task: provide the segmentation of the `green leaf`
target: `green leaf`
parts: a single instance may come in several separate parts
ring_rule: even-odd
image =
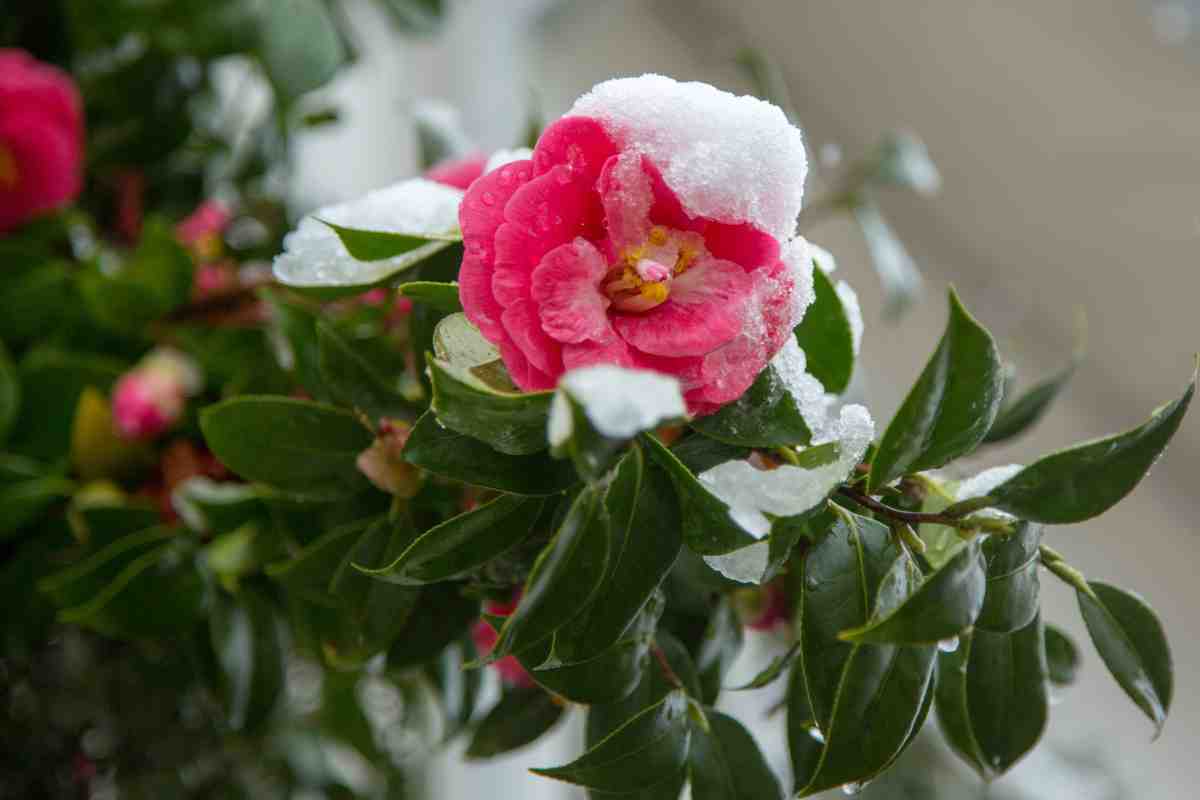
[[[601,792],[628,793],[671,779],[685,766],[691,734],[689,723],[687,694],[677,689],[651,707],[645,709],[569,764],[560,767],[531,770],[537,774],[584,786]]]
[[[845,641],[912,645],[931,644],[958,635],[974,623],[983,605],[986,585],[986,576],[978,540],[974,540],[961,549],[939,569],[914,586],[911,563],[904,559],[897,562],[879,586],[880,601],[887,610],[864,626],[844,631],[838,635]],[[906,598],[889,608],[888,592],[894,592]]]
[[[479,619],[479,600],[466,595],[459,584],[443,583],[423,587],[405,626],[388,650],[387,661],[389,669],[401,669],[430,661],[436,657],[454,640],[469,636],[470,627]],[[465,670],[478,677],[483,674],[480,670]]]
[[[593,747],[642,710],[656,704],[677,688],[676,682],[669,679],[658,658],[657,652],[649,667],[645,670],[641,681],[632,693],[617,702],[592,704],[588,710],[585,734],[586,747]],[[686,692],[693,697],[700,695],[699,681],[695,667],[687,650],[680,642],[661,628],[655,635],[655,643],[652,648],[656,648]]]
[[[1103,582],[1089,581],[1090,594],[1077,590],[1079,606],[1090,636],[1109,671],[1124,691],[1153,722],[1157,733],[1161,733],[1173,697],[1173,667],[1171,653],[1159,619],[1152,609],[1137,595]]]
[[[988,493],[986,501],[990,506],[1007,511],[1021,518],[1049,524],[1066,524],[1084,521],[1105,512],[1134,489],[1164,450],[1179,427],[1194,394],[1196,379],[1195,375],[1179,399],[1157,410],[1147,422],[1127,432],[1083,444],[1043,457]]]
[[[75,488],[74,482],[67,479],[54,476],[46,476],[0,486],[0,509],[3,513],[0,517],[0,541],[18,532],[26,526],[36,521],[44,511],[56,502],[69,497]]]
[[[541,689],[510,689],[479,724],[474,733],[465,754],[466,759],[486,759],[521,748],[535,741],[554,727],[564,713],[564,706]]]
[[[436,309],[451,313],[462,312],[462,307],[459,295],[459,286],[457,282],[414,281],[398,285],[397,290],[400,295],[409,298],[413,301],[426,304]]]
[[[10,343],[37,338],[45,332],[59,327],[70,308],[64,307],[72,301],[79,302],[72,279],[73,265],[68,262],[40,263],[35,267],[17,273],[6,261],[4,281],[0,285],[0,307],[6,311],[0,318],[0,338]]]
[[[957,651],[939,653],[936,705],[940,727],[952,749],[984,778],[989,780],[1005,772],[1034,747],[1044,731],[1048,714],[1047,671],[1040,618],[1035,618],[1028,626],[1014,633],[992,633],[981,630],[962,636]]]
[[[272,331],[287,347],[281,347],[279,359],[295,372],[295,378],[304,389],[317,400],[325,401],[329,399],[321,374],[317,333],[318,315],[305,306],[285,300],[282,293],[264,290],[262,296],[271,309],[270,322]]]
[[[876,147],[868,162],[870,180],[876,184],[914,190],[923,194],[930,194],[936,191],[940,185],[940,177],[923,142],[910,134],[889,130]]]
[[[695,553],[703,555],[715,555],[727,553],[758,542],[755,538],[731,519],[728,506],[702,486],[688,468],[653,436],[643,436],[641,440],[652,460],[665,471],[674,485],[679,504],[684,543]]]
[[[1040,592],[1038,549],[1042,536],[1042,527],[1039,523],[1018,522],[1013,533],[1004,536],[994,535],[988,537],[983,544],[983,554],[987,567],[987,583],[984,603],[975,624],[979,628],[996,633],[1009,633],[1025,628],[1038,613]]]
[[[876,589],[900,554],[883,524],[842,511],[831,532],[805,554],[797,581],[802,588],[798,619],[801,656],[789,693],[789,738],[799,795],[803,796],[848,783],[865,782],[890,765],[909,742],[912,729],[920,717],[931,678],[936,648],[846,643],[838,638],[838,631],[862,625],[886,606],[903,602],[900,583],[876,597]],[[816,727],[821,736],[809,735],[808,727]]]
[[[326,4],[318,0],[267,0],[257,5],[261,43],[260,56],[267,74],[285,106],[301,95],[323,85],[331,79],[347,57],[346,50]]]
[[[692,428],[706,436],[731,445],[763,448],[806,445],[811,441],[811,432],[798,407],[794,396],[784,382],[774,364],[767,364],[748,390],[737,400],[713,414],[700,418],[692,423]]]
[[[806,371],[819,380],[827,392],[841,394],[848,386],[854,370],[856,356],[853,329],[845,307],[835,288],[834,283],[826,272],[814,263],[813,274],[815,299],[805,312],[803,319],[795,329],[795,335],[806,357]]]
[[[456,516],[426,531],[392,562],[375,570],[359,566],[364,573],[389,582],[411,585],[433,583],[457,577],[477,568],[521,543],[531,534],[543,507],[544,500],[510,495],[502,495],[478,508]]]
[[[768,800],[782,798],[782,788],[750,733],[735,719],[713,709],[705,709],[708,731],[697,725],[693,727],[688,763],[694,800]]]
[[[556,633],[554,649],[557,657],[566,663],[595,657],[618,641],[642,611],[677,559],[681,546],[681,530],[672,488],[660,470],[645,467],[641,446],[634,445],[622,460],[604,498],[610,516],[613,542],[610,566],[601,589],[586,610]]]
[[[897,235],[884,218],[875,203],[863,202],[854,207],[854,214],[868,248],[872,264],[880,280],[885,298],[884,316],[892,321],[899,318],[921,292],[923,280],[917,266]]]
[[[500,354],[496,347],[484,337],[478,329],[469,321],[464,313],[456,313],[445,317],[438,322],[433,333],[433,343],[434,351],[438,358],[462,367],[472,367],[493,362],[500,358]]]
[[[401,393],[402,373],[398,372],[389,376],[380,370],[378,362],[366,357],[359,343],[352,343],[346,339],[327,321],[319,321],[316,326],[318,366],[322,384],[335,400],[360,410],[373,420],[404,415],[410,406]]]
[[[231,531],[254,519],[264,516],[267,510],[264,500],[265,492],[261,487],[242,483],[219,483],[205,477],[194,477],[179,485],[172,494],[172,504],[186,524],[197,532],[208,534],[218,534]]]
[[[506,620],[489,660],[494,660],[542,641],[581,613],[602,583],[610,556],[609,514],[603,503],[602,488],[594,485],[585,488],[575,499],[556,535],[539,555],[527,579],[523,596],[516,610]]]
[[[254,729],[264,722],[276,705],[283,689],[285,653],[280,638],[280,625],[268,599],[256,590],[245,589],[233,597],[217,593],[209,617],[209,630],[213,648],[221,669],[221,694],[229,727],[237,731]]]
[[[571,457],[581,478],[595,480],[604,474],[632,438],[640,433],[686,418],[687,413],[679,382],[672,377],[640,369],[631,369],[610,365],[597,365],[570,371],[560,379],[551,407],[548,428],[548,435],[553,454],[558,457]]]
[[[1007,397],[989,432],[983,440],[987,443],[997,443],[1009,440],[1027,431],[1041,419],[1073,375],[1077,364],[1073,363],[1060,372],[1033,386],[1019,397],[1009,402]]]
[[[657,669],[657,664],[650,663],[648,655],[658,621],[666,601],[660,596],[647,604],[629,629],[623,632],[620,640],[594,658],[566,666],[549,669],[537,669],[552,657],[551,640],[547,639],[531,648],[517,653],[517,657],[533,679],[551,691],[574,702],[589,704],[617,702],[630,695],[642,681],[646,668]]]
[[[716,702],[725,676],[741,651],[744,638],[741,622],[731,603],[723,598],[717,605],[710,618],[697,653],[696,662],[701,684],[703,702],[710,705]]]
[[[522,393],[496,390],[475,375],[469,368],[427,355],[426,363],[433,390],[432,410],[441,424],[450,429],[482,441],[501,453],[518,456],[542,451],[548,447],[546,429],[553,395],[549,392]]]
[[[22,395],[19,417],[12,430],[12,449],[23,454],[49,461],[62,458],[71,448],[72,430],[81,395],[89,386],[105,393],[128,366],[120,360],[46,347],[33,349],[26,353],[19,366]]]
[[[409,32],[420,34],[427,34],[435,31],[440,27],[444,13],[444,0],[380,0],[381,4],[392,13],[394,19],[401,28]]]
[[[878,488],[905,474],[939,467],[974,450],[992,426],[1002,398],[1003,372],[997,348],[990,334],[963,307],[956,293],[950,290],[950,315],[946,330],[935,352],[884,434],[872,465],[869,485]]]
[[[0,340],[0,444],[6,440],[20,409],[21,389],[15,366],[2,340]]]
[[[728,445],[698,434],[690,434],[670,447],[670,452],[693,474],[699,474],[726,461],[746,459],[753,452],[750,448]]]
[[[1044,631],[1045,647],[1049,680],[1056,686],[1069,686],[1075,682],[1080,664],[1080,655],[1076,644],[1065,632],[1054,626],[1047,624]]]
[[[366,483],[355,466],[356,457],[372,443],[372,435],[351,413],[318,403],[282,397],[245,395],[216,404],[201,412],[200,425],[209,447],[221,462],[244,478],[269,484],[283,490],[324,495],[362,488]]]
[[[436,236],[407,234],[390,231],[372,231],[345,227],[323,220],[319,220],[335,232],[350,255],[360,261],[379,261],[405,254],[435,242],[443,242],[447,245],[461,240],[461,235],[449,232],[444,235]]]
[[[574,472],[544,453],[517,456],[500,453],[475,438],[450,430],[440,425],[432,412],[427,412],[416,421],[403,450],[403,456],[409,462],[440,476],[465,483],[520,495],[539,496],[557,494],[578,481]]]

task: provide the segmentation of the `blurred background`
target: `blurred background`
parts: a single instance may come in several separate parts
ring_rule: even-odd
[[[552,118],[592,85],[611,76],[658,72],[745,93],[753,87],[735,59],[750,45],[778,64],[816,162],[807,197],[820,198],[836,160],[861,154],[887,130],[908,130],[923,139],[943,179],[936,196],[880,195],[880,205],[924,275],[924,291],[900,320],[884,321],[884,299],[859,227],[843,216],[816,222],[805,233],[832,252],[861,297],[867,324],[858,382],[877,420],[887,420],[934,344],[944,322],[944,287],[953,282],[1028,382],[1050,374],[1071,359],[1080,311],[1087,316],[1087,358],[1030,445],[985,452],[977,467],[1027,460],[1044,450],[1129,427],[1180,388],[1199,346],[1197,246],[1200,242],[1200,102],[1200,3],[1135,0],[992,3],[982,0],[796,2],[792,0],[460,0],[451,3],[446,31],[435,39],[399,44],[367,3],[348,2],[362,57],[331,88],[344,122],[302,137],[293,192],[301,208],[347,198],[416,170],[411,114],[424,98],[439,98],[462,110],[464,129],[485,148],[519,142],[532,108]],[[1089,576],[1140,588],[1173,638],[1177,686],[1172,717],[1160,740],[1105,673],[1082,630],[1072,595],[1046,580],[1046,618],[1074,633],[1086,651],[1082,679],[1054,708],[1045,746],[990,790],[989,797],[1189,797],[1200,772],[1193,755],[1200,732],[1200,695],[1193,680],[1200,657],[1193,613],[1197,603],[1196,477],[1200,469],[1200,427],[1192,419],[1137,494],[1097,521],[1053,530],[1047,537]],[[522,771],[576,751],[573,727],[546,745],[482,767],[463,766],[452,756],[433,783],[439,797],[553,798],[572,794]],[[765,718],[766,700],[735,711],[773,744],[776,763],[786,764],[781,717]],[[981,797],[987,792],[970,780],[941,796]],[[759,659],[771,643],[758,641],[745,660]],[[905,797],[894,787],[879,796]],[[1062,770],[1073,780],[1050,781]]]

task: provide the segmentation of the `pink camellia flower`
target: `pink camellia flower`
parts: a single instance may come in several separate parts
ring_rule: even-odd
[[[112,404],[113,420],[118,434],[127,439],[142,440],[155,438],[172,426],[183,414],[187,397],[199,390],[201,378],[198,370],[192,361],[181,353],[167,348],[159,348],[148,355],[132,370],[121,377],[114,388]]]
[[[0,233],[13,229],[36,216],[69,204],[81,191],[84,126],[81,100],[75,85],[69,76],[57,68],[35,60],[24,51],[0,48]]]
[[[736,97],[706,85],[650,75],[601,83],[541,135],[531,159],[506,163],[470,184],[459,212],[466,252],[458,278],[464,311],[487,339],[497,345],[516,385],[528,391],[552,388],[566,370],[601,363],[650,369],[678,377],[691,413],[706,414],[739,397],[788,338],[812,299],[811,266],[805,241],[793,234],[807,168],[801,134],[776,107],[751,97]]]
[[[424,177],[432,181],[456,188],[465,190],[477,179],[482,175],[488,160],[488,156],[478,153],[464,157],[446,159],[430,167],[425,173]]]
[[[516,688],[528,688],[536,685],[527,671],[514,656],[510,655],[498,660],[491,665],[496,669],[503,683],[508,686]],[[472,638],[479,654],[484,657],[494,648],[498,639],[498,632],[485,620],[478,620],[472,630]],[[504,603],[490,600],[485,606],[487,613],[496,616],[507,616],[513,613],[520,599],[520,590],[516,590],[510,602]]]

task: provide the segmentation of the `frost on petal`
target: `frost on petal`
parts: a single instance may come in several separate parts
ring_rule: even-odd
[[[705,355],[729,342],[743,330],[748,312],[747,308],[755,279],[733,262],[711,259],[697,264],[672,281],[669,298],[661,305],[645,313],[613,315],[613,327],[628,343],[642,352],[668,357]]]
[[[357,286],[376,283],[448,246],[449,242],[435,241],[393,258],[367,262],[357,260],[348,253],[337,234],[321,221],[356,229],[433,236],[452,234],[457,230],[459,206],[464,194],[456,189],[423,179],[410,179],[370,193],[354,201],[321,208],[302,219],[298,227],[284,238],[284,252],[274,259],[274,274],[285,284],[296,286]]]
[[[645,370],[629,369],[605,364],[577,369],[566,373],[559,381],[560,392],[567,392],[580,407],[598,433],[614,439],[625,439],[669,421],[686,417],[686,409],[678,381],[672,377]],[[552,403],[548,430],[551,445],[561,445],[571,435],[570,406],[562,400]]]
[[[699,82],[681,83],[658,74],[602,82],[577,101],[566,119],[589,117],[599,120],[623,150],[649,155],[690,216],[729,222],[748,222],[783,241],[791,236],[802,201],[807,161],[801,133],[776,106],[749,96],[736,96]]]
[[[698,479],[709,491],[728,506],[731,519],[756,538],[763,539],[770,533],[771,523],[769,516],[794,516],[811,510],[823,502],[834,489],[849,476],[861,460],[874,434],[874,423],[863,406],[851,405],[843,408],[833,433],[825,443],[837,442],[837,456],[826,463],[813,467],[781,466],[771,470],[759,470],[744,460],[726,462],[699,474]],[[762,569],[750,575],[748,569],[760,565],[766,568],[765,541],[724,555],[704,557],[710,566],[734,580],[758,583],[763,577]],[[747,552],[753,548],[760,548],[765,553]]]
[[[791,298],[791,327],[793,328],[801,322],[808,308],[815,300],[815,291],[812,271],[813,265],[812,247],[803,237],[797,236],[786,242],[782,249],[781,258],[793,278],[793,288]]]
[[[571,243],[560,246],[547,254],[533,274],[532,296],[537,303],[543,330],[552,337],[563,343],[577,343],[587,340],[603,340],[611,331],[606,313],[610,300],[599,291],[599,283],[608,271],[607,261],[587,240],[580,238]]]

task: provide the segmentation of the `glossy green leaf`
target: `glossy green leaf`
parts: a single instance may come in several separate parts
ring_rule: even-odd
[[[666,601],[659,596],[647,603],[632,625],[623,633],[617,642],[594,658],[565,666],[548,669],[537,668],[551,658],[551,640],[547,640],[517,654],[517,658],[527,669],[534,680],[551,691],[574,702],[589,704],[617,702],[629,696],[643,680],[645,670],[658,668],[649,655],[656,627]]]
[[[326,390],[321,376],[317,330],[319,317],[315,311],[301,304],[289,301],[279,292],[264,290],[262,296],[271,309],[270,322],[272,331],[285,347],[280,348],[279,360],[287,365],[303,388],[315,399],[324,401],[331,397]]]
[[[405,254],[434,242],[452,243],[461,240],[461,236],[448,232],[443,236],[414,235],[388,231],[374,231],[345,227],[321,219],[320,221],[336,233],[348,253],[357,260],[369,262],[383,260]]]
[[[645,709],[588,750],[578,759],[561,767],[531,770],[537,774],[581,785],[601,792],[628,793],[671,779],[683,768],[687,757],[690,738],[687,695],[681,690],[675,690],[651,707]]]
[[[1075,523],[1097,516],[1112,507],[1135,488],[1164,450],[1179,427],[1194,394],[1196,381],[1195,375],[1179,399],[1157,410],[1147,422],[1127,432],[1080,445],[1043,457],[988,493],[990,505],[1025,519],[1051,524]]]
[[[118,359],[39,346],[27,352],[20,362],[18,370],[22,388],[22,401],[18,418],[12,429],[10,450],[48,461],[59,459],[71,449],[72,430],[81,395],[89,386],[105,393],[130,365]]]
[[[186,524],[195,531],[207,534],[218,534],[233,530],[254,519],[267,514],[264,489],[250,484],[229,482],[219,483],[205,477],[194,477],[179,485],[172,494],[172,504]]]
[[[815,264],[812,271],[815,297],[795,331],[795,336],[805,354],[806,371],[819,380],[827,392],[841,394],[849,385],[855,366],[855,351],[853,330],[845,307],[835,288],[834,282],[824,270]]]
[[[802,655],[796,668],[801,676],[791,682],[789,704],[789,738],[799,795],[804,796],[844,784],[865,782],[890,765],[907,743],[921,713],[931,676],[936,648],[846,643],[837,637],[838,631],[860,626],[887,606],[903,603],[902,584],[893,582],[886,595],[875,591],[900,555],[884,525],[844,512],[829,534],[805,554],[797,581],[802,588],[798,619]]]
[[[784,382],[775,366],[768,363],[751,386],[741,397],[714,413],[700,418],[692,423],[693,428],[706,436],[731,445],[763,448],[806,445],[811,441],[811,432],[800,411],[795,397]]]
[[[0,444],[6,440],[20,408],[20,383],[16,368],[2,339],[0,342]]]
[[[1040,618],[1035,618],[1028,626],[1014,633],[991,633],[980,629],[962,637],[956,651],[939,653],[936,706],[939,723],[945,737],[955,752],[987,780],[1006,772],[1037,744],[1045,728],[1048,712],[1047,671]]]
[[[740,722],[714,709],[705,709],[708,731],[694,725],[688,761],[693,800],[768,800],[782,798],[782,788],[752,736]]]
[[[372,443],[372,436],[353,414],[336,408],[308,401],[272,396],[242,396],[207,407],[200,415],[200,424],[208,446],[222,463],[244,478],[263,482],[281,489],[303,493],[324,494],[361,488],[366,484],[355,465],[356,457]]]
[[[1027,431],[1041,419],[1075,372],[1075,366],[1073,362],[1069,367],[1026,390],[1022,395],[1010,401],[1006,397],[1001,409],[984,441],[988,443],[997,443],[1009,440]]]
[[[564,706],[540,688],[508,690],[497,705],[485,716],[476,729],[465,754],[466,759],[484,759],[507,753],[530,744],[552,729],[563,715]]]
[[[1044,628],[1045,646],[1049,680],[1056,686],[1069,686],[1075,682],[1081,660],[1078,648],[1073,639],[1057,627],[1047,624]]]
[[[122,537],[65,568],[51,574],[39,581],[38,589],[47,594],[60,609],[81,608],[112,589],[115,582],[136,575],[158,560],[161,546],[175,534],[172,530],[163,526],[155,526]]]
[[[696,656],[696,665],[700,678],[703,702],[710,705],[714,704],[720,691],[726,674],[740,653],[744,638],[741,622],[731,603],[724,598],[717,605],[710,618]]]
[[[621,637],[642,611],[677,559],[682,544],[678,513],[669,481],[661,471],[646,465],[641,447],[636,444],[624,457],[611,484],[605,493],[604,501],[610,517],[613,540],[611,561],[601,589],[586,610],[555,634],[555,655],[565,663],[592,658],[608,648]]]
[[[257,591],[247,589],[232,597],[222,594],[216,595],[209,617],[209,631],[213,648],[220,666],[221,695],[228,724],[235,731],[254,729],[266,720],[279,700],[284,686],[285,652],[280,637],[280,625],[269,600]]]
[[[650,458],[669,476],[678,498],[684,542],[693,552],[703,555],[716,555],[731,552],[759,541],[733,521],[729,514],[729,507],[700,484],[688,468],[653,436],[643,436],[642,441]]]
[[[468,368],[427,355],[426,363],[433,390],[432,410],[441,424],[452,430],[482,441],[501,453],[512,455],[525,455],[545,450],[548,445],[546,431],[552,395],[548,392],[523,393],[496,390],[478,377]]]
[[[401,669],[427,662],[437,657],[451,642],[469,635],[470,628],[479,618],[479,601],[465,593],[460,584],[443,583],[427,586],[422,589],[404,627],[388,650],[387,662],[390,669]],[[479,677],[483,674],[481,670],[466,670]]]
[[[256,6],[262,38],[260,56],[267,74],[285,107],[301,95],[321,86],[331,79],[348,55],[327,6],[319,0],[267,0]]]
[[[438,358],[461,367],[472,367],[492,362],[500,358],[500,354],[496,347],[482,335],[462,312],[446,316],[437,322],[433,335],[433,349]]]
[[[1025,628],[1037,614],[1040,606],[1040,588],[1038,550],[1042,536],[1042,527],[1039,523],[1019,522],[1012,534],[1004,536],[992,535],[985,540],[982,550],[987,572],[987,581],[984,603],[975,624],[979,628],[996,633],[1009,633]]]
[[[599,588],[604,578],[610,556],[610,516],[603,503],[603,494],[599,486],[588,486],[577,496],[555,536],[538,556],[526,582],[523,596],[517,608],[504,624],[490,660],[523,650],[547,638],[582,612]]]
[[[700,693],[699,680],[694,663],[684,645],[667,632],[660,628],[656,634],[652,652],[652,659],[640,682],[633,692],[619,701],[591,705],[588,711],[585,733],[586,747],[593,747],[642,710],[657,703],[681,685],[688,694],[695,697]],[[663,661],[670,670],[670,675],[663,666]]]
[[[670,451],[692,474],[699,474],[719,464],[732,460],[746,459],[752,452],[751,448],[729,445],[698,434],[691,434],[672,445]]]
[[[450,430],[440,425],[433,413],[427,412],[416,421],[402,452],[407,461],[442,477],[515,494],[534,496],[557,494],[577,482],[577,477],[569,467],[543,453],[518,456],[500,453],[475,438]]]
[[[854,642],[888,643],[912,645],[931,644],[955,636],[973,625],[983,605],[986,582],[985,570],[978,540],[973,540],[962,548],[944,565],[923,580],[914,583],[910,575],[912,568],[907,560],[901,561],[890,570],[878,590],[882,599],[887,592],[899,591],[906,598],[864,626],[844,631],[839,635],[842,639]]]
[[[12,535],[36,521],[43,512],[55,503],[69,497],[75,486],[74,481],[54,476],[47,476],[0,486],[0,507],[3,511],[0,521],[0,541]]]
[[[360,345],[345,338],[329,322],[321,321],[316,324],[318,367],[322,384],[333,399],[363,412],[372,420],[404,415],[409,406],[402,393],[403,372],[388,374],[381,365],[365,353]]]
[[[956,293],[951,289],[949,321],[939,345],[884,434],[872,464],[870,486],[878,488],[905,474],[939,467],[973,451],[990,429],[999,410],[1003,388],[1003,372],[997,348],[990,334],[963,307]]]
[[[1139,596],[1100,581],[1088,581],[1091,593],[1077,592],[1080,610],[1093,643],[1112,676],[1126,693],[1151,720],[1160,734],[1173,698],[1173,663],[1166,637],[1157,615]]]
[[[359,566],[364,573],[389,582],[414,585],[438,582],[456,577],[475,569],[519,544],[530,535],[543,507],[543,500],[510,495],[502,495],[488,503],[452,518],[426,531],[392,562],[376,569]]]
[[[461,312],[462,307],[459,295],[459,285],[455,282],[415,281],[402,284],[396,288],[401,296],[409,298],[415,302],[426,304],[438,310],[450,313]]]

